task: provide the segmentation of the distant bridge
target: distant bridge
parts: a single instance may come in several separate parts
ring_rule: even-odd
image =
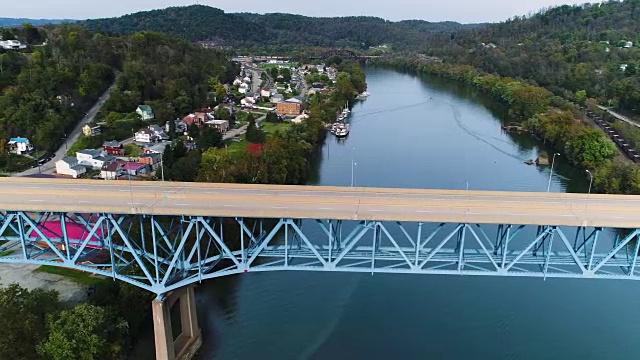
[[[332,49],[318,56],[310,57],[312,59],[318,59],[325,60],[333,56],[337,56],[343,59],[358,60],[367,60],[376,58],[380,58],[382,56],[371,56],[358,54],[350,50],[344,49]]]

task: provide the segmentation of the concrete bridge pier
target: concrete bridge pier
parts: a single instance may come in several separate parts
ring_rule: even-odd
[[[202,344],[202,338],[201,331],[198,325],[197,314],[195,303],[195,299],[194,286],[189,286],[169,293],[162,297],[157,298],[152,302],[156,355],[156,360],[191,360]],[[179,309],[181,332],[177,337],[174,337],[171,319],[171,310],[177,302]]]

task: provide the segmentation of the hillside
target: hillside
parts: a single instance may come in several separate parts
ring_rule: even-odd
[[[58,24],[64,22],[74,22],[78,20],[60,19],[40,19],[18,18],[4,18],[0,17],[0,27],[13,27],[20,26],[25,23],[28,23],[35,26],[39,26],[49,24]]]
[[[149,30],[179,36],[192,41],[205,40],[213,40],[221,45],[242,46],[304,46],[347,47],[365,49],[376,45],[388,44],[398,48],[407,48],[423,45],[428,33],[449,32],[473,26],[451,22],[437,23],[415,20],[404,22],[393,22],[373,17],[354,17],[316,18],[297,15],[275,13],[263,15],[246,13],[228,13],[216,8],[200,5],[183,7],[172,7],[160,10],[141,12],[114,18],[88,20],[83,24],[89,30],[110,33],[127,34],[143,30]]]
[[[452,35],[431,37],[430,48],[424,52],[453,62],[471,65],[488,72],[510,77],[533,80],[538,84],[548,88],[558,95],[579,100],[584,97],[583,90],[588,97],[598,98],[602,103],[609,102],[625,110],[640,112],[640,21],[640,0],[628,0],[623,2],[610,2],[577,6],[562,6],[543,10],[529,17],[517,17],[504,22],[475,29],[464,29]]]

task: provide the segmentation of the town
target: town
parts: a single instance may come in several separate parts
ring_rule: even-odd
[[[138,128],[131,128],[130,137],[114,136],[107,113],[98,110],[94,117],[88,116],[77,126],[81,133],[77,142],[71,145],[66,138],[63,146],[66,151],[59,160],[50,154],[38,152],[28,137],[16,137],[8,139],[6,149],[8,153],[32,159],[29,163],[31,168],[18,174],[25,176],[42,177],[85,178],[111,180],[164,180],[163,153],[178,142],[188,151],[197,149],[206,150],[199,146],[198,137],[208,129],[217,140],[214,145],[221,145],[232,150],[243,147],[254,151],[258,149],[246,139],[249,122],[254,121],[257,128],[266,132],[287,130],[290,126],[304,122],[309,116],[308,106],[310,97],[330,95],[334,89],[338,70],[337,66],[321,63],[300,65],[285,58],[240,56],[232,59],[240,63],[240,71],[232,83],[224,84],[224,98],[214,107],[195,109],[182,117],[161,123],[154,114],[154,108],[147,104],[141,104],[127,114],[118,114],[125,125],[139,124]],[[102,146],[77,148],[84,144],[95,143],[99,138]],[[56,165],[45,170],[47,162],[52,162]],[[25,44],[17,44],[14,49],[25,48]]]

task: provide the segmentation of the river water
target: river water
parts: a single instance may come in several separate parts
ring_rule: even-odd
[[[205,282],[197,289],[199,315],[205,338],[201,359],[503,359],[636,359],[636,335],[639,331],[640,285],[629,281],[612,281],[483,277],[294,272],[248,274]],[[359,186],[522,191],[546,191],[549,177],[549,167],[528,166],[522,161],[535,158],[541,149],[553,153],[528,135],[507,134],[501,131],[500,124],[504,109],[474,90],[436,78],[423,78],[387,70],[369,68],[366,73],[371,97],[354,106],[351,117],[351,133],[343,142],[329,136],[322,150],[313,184],[350,186],[352,163],[355,184]],[[558,156],[550,191],[563,192],[587,192],[588,182],[582,171],[572,168]]]

